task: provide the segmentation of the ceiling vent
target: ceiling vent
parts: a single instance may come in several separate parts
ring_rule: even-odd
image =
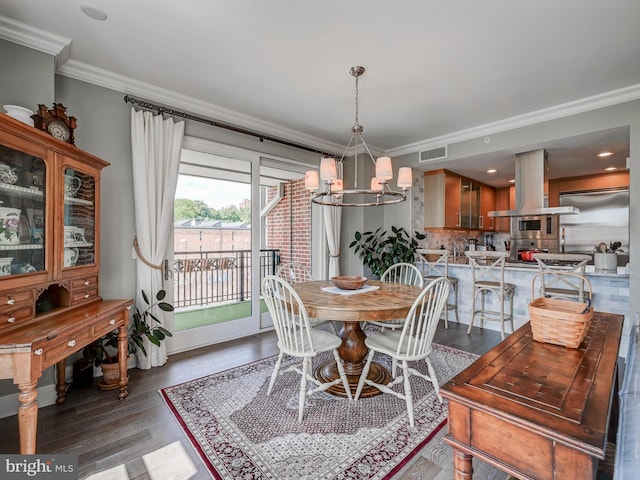
[[[446,159],[447,157],[447,145],[424,151],[419,151],[419,163],[425,163],[430,162],[435,160]]]

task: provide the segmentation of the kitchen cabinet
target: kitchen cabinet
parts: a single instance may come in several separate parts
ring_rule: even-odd
[[[459,177],[449,174],[443,170],[428,172],[424,173],[424,182],[425,228],[460,228],[461,181]]]
[[[511,187],[507,188],[499,188],[495,190],[495,210],[509,210],[515,208],[515,187]],[[510,232],[510,227],[511,217],[496,217],[494,219],[495,231],[500,232]]]
[[[44,369],[57,364],[57,403],[63,403],[66,395],[65,370],[66,357],[80,350],[104,334],[106,326],[111,330],[118,329],[120,369],[119,398],[126,398],[128,381],[126,373],[127,329],[131,300],[102,300],[98,290],[100,241],[100,175],[107,162],[6,115],[0,113],[0,367],[0,378],[12,378],[19,390],[19,419],[21,454],[35,454],[37,407],[37,382]]]
[[[480,185],[480,215],[479,228],[484,231],[495,231],[496,223],[497,219],[488,217],[488,212],[496,209],[496,189],[484,185]]]
[[[488,221],[487,212],[495,208],[495,197],[493,188],[472,180],[442,169],[424,173],[425,228],[478,229],[485,229],[492,230],[492,223]]]

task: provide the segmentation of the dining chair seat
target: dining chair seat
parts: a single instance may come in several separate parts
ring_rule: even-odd
[[[342,342],[339,337],[331,333],[321,329],[314,329],[312,328],[309,333],[309,338],[303,338],[299,346],[299,350],[293,351],[289,350],[286,345],[278,341],[278,347],[286,354],[299,356],[302,357],[314,357],[318,351],[326,351],[339,348]]]

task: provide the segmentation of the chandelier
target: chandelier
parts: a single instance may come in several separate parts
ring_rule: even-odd
[[[339,206],[372,206],[396,204],[406,200],[406,194],[412,183],[412,169],[408,167],[401,167],[398,171],[397,186],[401,191],[392,190],[389,183],[393,176],[391,157],[380,157],[375,161],[362,135],[363,128],[358,122],[358,79],[365,72],[365,68],[361,66],[355,66],[350,69],[350,73],[355,79],[355,122],[351,129],[351,137],[344,152],[338,161],[334,158],[321,158],[320,172],[313,170],[305,172],[305,187],[312,192],[312,202],[322,205]],[[358,161],[361,151],[363,155],[366,153],[375,166],[375,176],[372,178],[368,189],[358,187]],[[345,189],[342,177],[344,163],[348,151],[354,143],[354,181],[352,189]]]

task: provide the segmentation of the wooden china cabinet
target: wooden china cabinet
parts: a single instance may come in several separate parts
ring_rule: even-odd
[[[102,300],[98,285],[100,249],[100,175],[107,162],[6,115],[0,113],[0,379],[12,378],[19,391],[18,421],[20,430],[21,454],[32,454],[36,452],[37,398],[37,382],[44,369],[57,364],[56,404],[64,403],[66,389],[65,376],[66,358],[106,333],[118,328],[120,369],[119,398],[126,398],[128,380],[126,372],[127,327],[132,300]]]

